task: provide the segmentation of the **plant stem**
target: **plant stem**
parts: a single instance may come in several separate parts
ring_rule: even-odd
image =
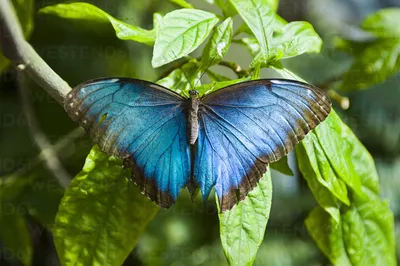
[[[36,118],[33,106],[28,94],[26,83],[21,77],[22,73],[18,73],[17,76],[21,102],[23,111],[25,116],[27,120],[28,128],[34,142],[41,152],[42,159],[43,159],[47,168],[54,176],[57,180],[61,187],[65,189],[67,188],[72,178],[65,169],[62,164],[56,151],[54,150],[52,145],[45,134],[42,131]]]
[[[48,66],[25,39],[18,19],[9,0],[0,0],[0,46],[5,57],[6,57],[16,66],[18,70],[29,75],[33,80],[47,91],[61,106],[66,95],[71,89],[69,85]]]

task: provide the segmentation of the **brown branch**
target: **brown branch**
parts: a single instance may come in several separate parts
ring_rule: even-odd
[[[54,98],[62,105],[66,94],[71,90],[70,86],[48,66],[46,62],[42,59],[25,39],[18,19],[9,0],[0,0],[0,46],[5,57],[6,57],[16,66],[18,70],[22,71],[28,75],[38,84],[42,87]]]

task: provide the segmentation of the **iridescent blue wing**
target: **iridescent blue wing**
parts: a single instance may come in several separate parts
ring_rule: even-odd
[[[156,84],[139,80],[120,78],[108,78],[90,81],[80,85],[68,94],[65,103],[65,108],[71,118],[80,124],[105,153],[124,159],[124,164],[132,168],[132,178],[140,187],[143,193],[162,207],[169,207],[177,198],[181,188],[185,187],[190,179],[191,168],[190,151],[186,135],[187,117],[186,99],[167,89]]]
[[[214,184],[219,200],[222,211],[230,209],[240,200],[244,199],[255,186],[266,170],[267,164],[278,160],[289,152],[310,131],[326,118],[330,111],[331,102],[322,90],[308,84],[287,80],[256,80],[233,85],[212,93],[201,98],[201,102],[199,110],[199,136],[197,144],[197,153],[194,164],[194,175],[204,197],[208,197],[209,192]]]

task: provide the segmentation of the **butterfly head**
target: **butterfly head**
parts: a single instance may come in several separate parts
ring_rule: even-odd
[[[193,98],[197,98],[199,94],[200,93],[196,90],[190,90],[189,93],[190,97]]]

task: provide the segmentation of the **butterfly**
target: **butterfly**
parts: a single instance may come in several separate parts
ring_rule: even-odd
[[[325,92],[315,86],[297,81],[280,79],[265,79],[248,81],[232,85],[202,96],[195,90],[190,90],[189,97],[185,97],[160,85],[142,80],[126,78],[103,78],[89,81],[79,85],[68,94],[65,101],[65,110],[73,120],[80,124],[104,152],[123,159],[125,167],[131,168],[133,181],[140,187],[142,193],[162,207],[168,208],[175,202],[182,188],[187,187],[192,195],[199,189],[206,200],[213,186],[215,187],[221,210],[226,211],[245,198],[266,171],[268,164],[277,161],[291,151],[298,142],[327,117],[331,109],[331,102]]]

